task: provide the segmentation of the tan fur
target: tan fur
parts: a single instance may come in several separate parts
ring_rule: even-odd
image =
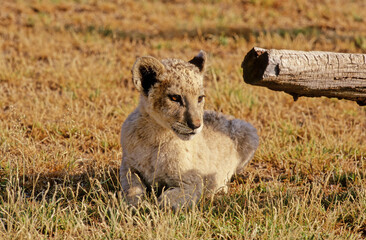
[[[203,110],[204,102],[203,74],[206,61],[206,54],[202,51],[189,62],[176,59],[167,59],[160,61],[152,57],[142,57],[137,60],[132,70],[134,84],[141,93],[139,106],[128,117],[122,126],[121,141],[123,152],[123,158],[120,170],[120,175],[123,192],[129,203],[137,205],[148,188],[155,187],[163,190],[158,198],[160,205],[169,205],[174,209],[197,202],[203,193],[214,193],[225,188],[232,175],[243,169],[246,164],[251,160],[258,145],[258,137],[255,128],[247,122],[215,112]]]

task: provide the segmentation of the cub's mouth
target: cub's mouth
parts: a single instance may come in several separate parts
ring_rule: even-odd
[[[175,133],[180,135],[191,136],[196,134],[196,132],[195,131],[187,132],[181,132],[181,131],[177,129],[176,130],[173,126],[172,129]]]
[[[177,136],[183,140],[189,140],[195,135],[200,132],[201,129],[200,128],[193,130],[184,124],[183,124],[179,122],[175,122],[171,127],[173,131],[174,132],[175,132]]]

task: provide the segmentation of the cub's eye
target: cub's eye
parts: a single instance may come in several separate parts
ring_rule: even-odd
[[[168,95],[169,99],[172,101],[181,103],[182,101],[181,100],[181,96],[177,95]]]
[[[198,97],[198,103],[201,103],[203,100],[205,96],[206,95],[202,95]]]

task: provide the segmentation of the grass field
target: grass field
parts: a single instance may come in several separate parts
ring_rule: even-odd
[[[0,4],[0,239],[361,239],[366,238],[366,108],[349,101],[323,98],[300,98],[296,103],[286,94],[248,85],[243,82],[240,65],[246,53],[253,47],[366,53],[366,4],[364,0],[294,0],[265,0],[139,1],[119,0],[109,1],[75,0],[2,0]],[[136,212],[132,212],[121,198],[117,174],[122,155],[119,143],[120,127],[128,115],[138,104],[138,94],[133,87],[130,70],[137,56],[150,55],[160,58],[174,57],[190,60],[202,48],[209,54],[209,67],[206,74],[206,108],[233,115],[251,122],[259,131],[261,144],[250,166],[231,183],[229,194],[217,196],[213,199],[203,199],[199,206],[189,211],[174,213],[157,209],[153,197]]]

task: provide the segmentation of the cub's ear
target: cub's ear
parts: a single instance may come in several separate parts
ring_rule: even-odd
[[[160,61],[153,57],[149,56],[145,56],[137,59],[132,69],[132,76],[133,82],[135,86],[139,91],[144,93],[146,97],[147,96],[150,89],[153,85],[159,81],[158,79],[161,74],[165,71],[165,67],[164,66]]]
[[[204,72],[205,68],[206,59],[207,59],[206,53],[202,50],[200,50],[200,52],[191,60],[188,62],[194,65],[198,68],[200,72]]]

